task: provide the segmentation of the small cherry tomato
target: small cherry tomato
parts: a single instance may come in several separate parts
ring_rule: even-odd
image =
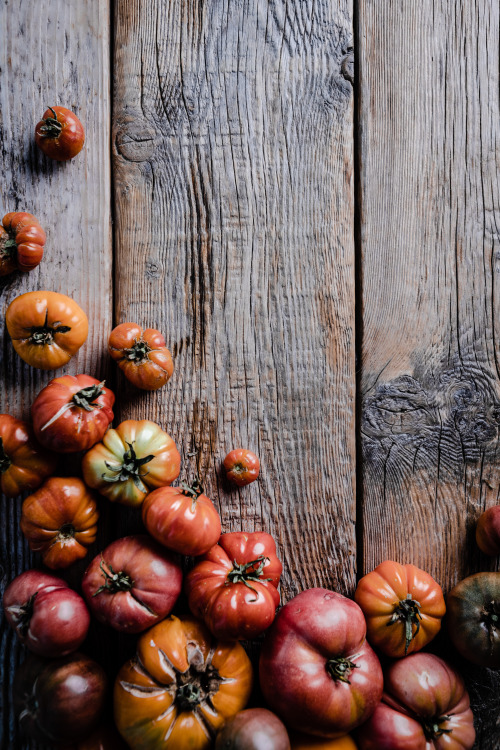
[[[254,708],[241,711],[226,721],[216,737],[215,750],[269,750],[290,750],[290,743],[287,731],[284,725],[278,717],[270,711],[264,708]]]
[[[42,260],[46,235],[38,221],[32,214],[24,212],[12,212],[4,215],[0,229],[0,276],[4,276],[16,270],[27,272],[35,268]]]
[[[42,120],[36,125],[35,134],[35,141],[38,147],[49,157],[58,161],[65,161],[74,157],[82,150],[85,138],[83,125],[75,114],[70,110],[62,106],[50,107],[44,112]]]
[[[170,351],[166,348],[164,336],[155,329],[143,329],[135,323],[123,323],[114,328],[109,337],[108,350],[111,357],[117,362],[127,379],[137,387],[146,390],[157,390],[167,383],[173,372],[174,366]]]
[[[202,485],[197,481],[191,487],[184,483],[179,487],[161,487],[148,494],[142,504],[142,518],[148,532],[164,546],[183,555],[198,556],[207,553],[218,541],[221,534],[221,523],[219,515],[211,500],[203,492]]]
[[[260,463],[258,457],[252,451],[245,449],[236,449],[228,453],[224,460],[223,464],[227,474],[228,479],[240,487],[248,484],[254,481],[258,478],[260,469]]]
[[[53,454],[40,446],[35,440],[31,426],[26,422],[17,419],[7,414],[0,414],[0,491],[8,497],[16,497],[26,490],[33,490],[40,486],[46,478],[52,474],[57,462],[57,457]]]
[[[54,379],[38,394],[31,409],[35,434],[40,443],[48,448],[61,453],[75,452],[89,449],[102,439],[114,417],[112,409],[115,399],[113,392],[95,378],[83,374],[78,376],[65,375]]]
[[[500,554],[500,505],[496,505],[483,512],[478,521],[476,529],[476,542],[481,551],[487,555],[492,556],[496,556]]]

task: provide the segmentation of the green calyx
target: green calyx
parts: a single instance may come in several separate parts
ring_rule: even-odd
[[[100,476],[103,480],[109,483],[123,482],[132,480],[137,488],[143,492],[147,492],[147,488],[142,481],[142,477],[146,476],[148,472],[141,473],[142,467],[155,458],[154,454],[141,458],[137,457],[132,443],[127,443],[129,449],[124,453],[122,463],[118,465],[105,461],[106,467],[111,475],[104,473]]]
[[[3,444],[3,440],[0,436],[0,473],[7,471],[12,464],[11,460],[5,451]]]
[[[420,629],[420,622],[422,618],[420,612],[421,606],[419,602],[411,598],[411,594],[407,594],[406,599],[400,601],[387,625],[390,626],[399,622],[403,622],[405,633],[405,655],[407,655],[408,649],[411,643],[412,639],[416,637]],[[412,630],[415,625],[415,631]]]
[[[70,331],[72,327],[62,325],[51,327],[48,324],[48,309],[47,307],[45,318],[44,325],[28,329],[31,333],[29,339],[30,343],[38,345],[47,345],[52,344],[56,333],[66,333]]]
[[[270,559],[261,554],[257,559],[243,564],[239,564],[233,560],[233,568],[227,575],[227,580],[229,584],[242,583],[257,594],[257,590],[248,582],[257,582],[261,583],[265,581],[270,581],[270,578],[262,578],[262,573],[266,564]],[[257,596],[254,601],[259,597]]]
[[[447,729],[441,726],[445,722],[450,720],[451,716],[443,715],[443,716],[421,721],[425,736],[427,740],[434,740],[446,734],[451,734],[453,730]]]
[[[104,578],[104,584],[99,587],[93,595],[94,597],[103,592],[106,592],[112,594],[122,591],[128,591],[133,587],[134,582],[130,576],[122,571],[115,572],[110,564],[106,564],[104,568],[104,561],[101,556],[100,568]]]
[[[500,603],[494,600],[484,605],[482,616],[482,621],[487,625],[489,629],[500,629]]]
[[[176,685],[175,702],[179,711],[193,711],[199,705],[204,703],[212,707],[212,700],[219,690],[223,679],[216,668],[210,663],[211,656],[207,662],[198,644],[189,643],[187,650],[189,666],[185,672],[176,672]]]
[[[195,506],[197,501],[199,497],[204,491],[198,476],[194,481],[191,486],[186,483],[181,483],[180,487],[181,493],[185,496],[190,497],[192,501],[191,509],[194,513]]]
[[[72,396],[72,402],[73,404],[84,409],[89,412],[93,410],[102,408],[102,405],[93,403],[99,396],[103,394],[104,390],[105,381],[100,382],[102,383],[92,385],[82,389]]]
[[[148,359],[148,355],[151,350],[151,348],[144,340],[140,340],[135,342],[131,348],[123,350],[124,358],[130,361],[138,363]]]
[[[331,659],[326,662],[326,669],[328,673],[333,680],[350,684],[349,676],[350,676],[353,670],[359,666],[349,659],[342,657],[336,657],[338,658]]]
[[[38,130],[39,135],[48,138],[58,138],[62,131],[62,125],[57,118],[57,114],[53,108],[49,107],[54,117],[48,117],[43,120],[43,124]]]
[[[9,238],[2,242],[0,249],[0,253],[1,257],[5,258],[10,259],[15,257],[17,253],[17,242],[13,236],[9,236]]]

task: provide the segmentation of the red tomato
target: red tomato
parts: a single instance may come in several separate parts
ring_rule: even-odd
[[[241,711],[228,719],[218,734],[215,745],[215,750],[290,750],[290,743],[286,728],[276,715],[264,708],[254,708]]]
[[[186,577],[186,588],[190,608],[194,615],[201,618],[216,637],[223,639],[248,639],[256,637],[269,627],[273,621],[280,597],[277,589],[282,571],[282,563],[277,559],[275,542],[269,534],[262,532],[248,533],[238,532],[221,535],[219,542],[202,559]]]
[[[428,573],[412,565],[404,565],[388,560],[383,562],[359,581],[354,598],[363,611],[367,624],[367,636],[370,643],[389,656],[398,657],[420,650],[439,632],[446,607],[441,588]]]
[[[177,558],[148,537],[140,535],[118,539],[96,556],[85,573],[82,584],[83,593],[92,612],[97,619],[120,631],[135,633],[141,632],[165,617],[171,612],[182,589],[182,571]]]
[[[148,532],[158,541],[166,547],[184,555],[199,556],[209,551],[218,541],[221,533],[221,524],[219,515],[212,502],[203,492],[201,484],[196,480],[191,487],[185,484],[178,487],[165,487],[155,490],[147,495],[142,506],[142,518]]]
[[[75,114],[70,110],[61,106],[50,107],[44,112],[42,120],[36,125],[35,136],[35,141],[38,147],[49,157],[58,161],[65,161],[74,157],[82,150],[85,138],[83,125]]]
[[[99,516],[95,500],[83,481],[77,478],[64,478],[52,477],[38,490],[24,500],[20,525],[22,531],[28,540],[31,550],[41,552],[44,564],[51,569],[65,568],[77,560],[86,556],[89,547],[96,539],[97,523]]]
[[[377,707],[369,720],[359,730],[357,740],[360,750],[468,750],[474,745],[475,733],[468,695],[461,677],[441,659],[429,653],[416,653],[393,663],[385,672],[383,702]]]
[[[113,419],[112,409],[115,399],[114,394],[95,378],[83,374],[75,376],[66,375],[53,379],[36,397],[31,410],[35,435],[40,443],[53,450],[62,453],[74,452],[88,449],[101,440]]]
[[[10,212],[3,217],[0,229],[0,276],[4,276],[16,270],[27,272],[35,268],[42,261],[44,245],[46,240],[45,233],[38,221],[32,214],[24,212]]]
[[[108,345],[108,352],[117,363],[129,381],[139,388],[147,390],[157,390],[167,383],[173,372],[174,366],[170,351],[166,348],[164,336],[155,329],[143,329],[135,323],[122,323],[111,332]]]
[[[500,554],[500,505],[495,505],[483,512],[478,521],[476,529],[476,541],[482,552],[490,556],[496,556]]]
[[[23,644],[33,652],[42,656],[53,657],[66,655],[77,649],[85,639],[90,621],[90,616],[82,598],[60,578],[35,570],[29,570],[16,577],[9,585],[5,591],[3,599],[3,605],[7,621],[14,630]]]
[[[260,463],[258,457],[252,451],[245,449],[235,449],[228,454],[224,460],[224,467],[227,473],[227,478],[238,486],[244,486],[254,481],[258,478],[260,469]]]
[[[260,659],[260,682],[264,697],[270,708],[291,728],[309,734],[335,738],[346,734],[368,719],[380,700],[383,688],[383,675],[378,659],[366,640],[366,626],[362,611],[354,602],[337,593],[323,589],[310,589],[299,594],[281,609],[273,625],[266,635]]]
[[[30,425],[7,414],[0,414],[0,491],[9,497],[16,497],[26,490],[31,490],[40,486],[46,477],[54,472],[57,461],[57,457],[37,444]]]

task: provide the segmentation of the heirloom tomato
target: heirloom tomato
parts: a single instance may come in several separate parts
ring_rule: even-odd
[[[0,414],[0,488],[2,493],[9,497],[16,497],[26,490],[31,490],[40,486],[46,477],[54,472],[58,458],[38,444],[35,439],[30,425],[7,414]]]
[[[140,506],[149,490],[169,485],[178,477],[180,470],[180,455],[172,438],[156,424],[147,420],[127,420],[114,429],[109,429],[104,436],[102,442],[95,445],[83,458],[82,467],[85,482],[113,501],[132,506]]]
[[[7,621],[23,644],[32,651],[42,656],[53,657],[66,655],[77,649],[86,637],[90,621],[90,616],[82,598],[60,578],[35,570],[29,570],[19,575],[8,585],[3,598],[3,605]]]
[[[114,394],[101,382],[87,375],[82,374],[76,376],[66,375],[55,378],[38,394],[32,406],[32,415],[34,432],[40,443],[53,450],[61,453],[74,452],[88,449],[101,440],[113,419],[112,409],[115,399]]]
[[[64,746],[64,750],[128,750],[128,747],[112,723],[108,723],[100,726],[88,736],[79,741],[74,744]]]
[[[52,660],[44,660],[31,655],[16,671],[13,687],[14,709],[23,733],[51,748],[55,745],[65,744],[78,738],[83,740],[98,724],[103,711],[106,697],[107,681],[105,673],[101,666],[88,657],[78,653]]]
[[[383,676],[379,661],[366,640],[366,626],[362,611],[355,602],[333,591],[317,588],[307,590],[296,596],[281,609],[265,638],[260,658],[260,684],[267,704],[290,728],[309,734],[333,738],[343,736],[368,719],[380,700],[383,688]]]
[[[17,270],[27,272],[35,268],[42,260],[46,235],[38,221],[32,214],[24,212],[10,212],[3,217],[0,229],[0,277]]]
[[[470,576],[458,583],[447,595],[447,624],[451,641],[463,657],[476,664],[495,669],[500,668],[500,572],[482,572]]]
[[[357,746],[352,738],[348,735],[335,739],[328,739],[309,736],[298,733],[290,733],[291,750],[357,750]]]
[[[226,720],[246,706],[252,688],[252,666],[241,644],[214,641],[202,623],[191,618],[170,616],[143,634],[139,639],[136,657],[124,665],[117,676],[114,693],[114,712],[116,726],[132,750],[178,750],[183,747],[192,750],[209,750],[213,745],[213,738]]]
[[[367,624],[367,635],[369,642],[387,655],[393,657],[400,657],[419,650],[432,640],[441,628],[441,622],[446,610],[445,602],[441,588],[429,574],[413,565],[404,565],[386,560],[359,581],[354,598],[363,611]]]
[[[23,293],[11,302],[6,313],[6,325],[15,350],[22,359],[33,367],[46,370],[56,369],[66,364],[84,343],[88,334],[88,320],[86,315],[76,302],[66,295],[48,291]]]
[[[138,535],[119,539],[111,544],[102,552],[95,557],[85,573],[82,583],[83,593],[92,612],[99,621],[109,625],[117,630],[132,633],[138,633],[153,625],[171,612],[182,589],[182,572],[178,558],[145,535]]]
[[[80,478],[66,478],[52,477],[39,489],[23,501],[20,527],[29,543],[31,549],[41,553],[44,564],[51,569],[65,568],[77,560],[86,556],[89,546],[95,541],[99,515],[95,499]]]
[[[241,711],[226,721],[223,727],[218,733],[214,750],[290,750],[290,742],[286,728],[278,717],[270,711],[264,708],[254,708]]]
[[[143,329],[135,323],[124,323],[117,326],[110,334],[108,346],[108,351],[112,358],[117,362],[127,379],[137,387],[146,390],[157,390],[167,383],[173,372],[174,367],[171,352],[166,348],[164,336],[155,329]]]
[[[238,532],[224,534],[219,538],[219,543],[210,549],[189,573],[186,579],[186,588],[190,608],[194,615],[201,618],[216,637],[223,639],[250,639],[256,637],[269,627],[273,621],[281,598],[277,590],[282,570],[282,563],[277,559],[275,542],[269,534],[262,532],[247,533]]]
[[[392,663],[384,674],[384,693],[382,701],[368,720],[358,731],[357,740],[360,750],[471,750],[475,740],[475,733],[468,695],[461,677],[439,657],[426,653],[416,653]]]
[[[42,120],[36,125],[35,134],[35,141],[38,147],[49,157],[58,161],[65,161],[74,157],[82,150],[85,138],[83,125],[75,114],[70,110],[61,106],[50,107],[44,112]]]
[[[478,546],[482,552],[490,556],[496,556],[500,554],[500,505],[495,505],[483,512],[478,521],[476,529],[476,541]]]
[[[228,479],[240,487],[248,484],[254,481],[258,478],[260,469],[260,463],[256,454],[249,450],[245,449],[236,449],[228,453],[224,460],[223,464],[227,474]]]
[[[200,483],[196,480],[191,487],[186,484],[176,487],[163,487],[155,490],[147,495],[142,506],[142,519],[147,530],[154,538],[166,547],[184,555],[199,556],[209,551],[218,541],[221,534],[221,523],[219,515],[212,502],[204,493]]]

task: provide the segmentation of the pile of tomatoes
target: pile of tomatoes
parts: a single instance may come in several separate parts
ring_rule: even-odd
[[[476,736],[465,683],[452,665],[424,649],[438,633],[446,614],[450,636],[461,655],[477,664],[500,668],[500,573],[479,573],[459,583],[445,598],[436,580],[415,566],[386,560],[360,580],[353,601],[329,589],[304,590],[280,609],[279,585],[282,569],[273,537],[264,532],[222,533],[220,515],[198,479],[172,486],[181,473],[181,458],[173,439],[157,424],[148,420],[127,420],[112,428],[115,396],[102,380],[84,374],[57,376],[34,398],[31,423],[0,414],[0,488],[12,499],[24,493],[20,529],[49,572],[29,569],[10,582],[3,599],[4,616],[31,653],[14,677],[14,702],[23,731],[36,740],[59,747],[146,750],[229,750],[303,750],[310,748],[337,750],[454,750],[472,748]],[[64,366],[88,338],[87,314],[70,298],[52,291],[32,291],[11,301],[5,319],[14,349],[30,366],[50,370]],[[173,361],[161,332],[122,322],[109,335],[108,353],[135,386],[153,391],[164,387],[174,372]],[[4,217],[0,238],[0,274],[29,270],[42,260],[45,232],[31,213],[11,213]],[[78,650],[84,644],[92,618],[118,632],[137,635],[136,655],[122,666],[113,684],[113,723],[104,716],[109,681],[101,666]],[[78,593],[56,574],[86,557],[97,536],[100,506],[107,500],[138,510],[146,532],[118,539],[100,551],[87,565]],[[83,133],[64,108],[49,108],[37,129],[37,143],[54,159],[72,158],[83,145]],[[259,477],[259,459],[251,451],[236,448],[223,461],[228,478],[242,488]],[[491,555],[500,553],[500,512],[490,510],[478,526],[478,544]],[[261,639],[258,679],[265,707],[247,709],[257,675],[242,642]],[[81,476],[57,476],[57,462],[70,453],[81,457]],[[191,560],[186,574],[181,555]]]

